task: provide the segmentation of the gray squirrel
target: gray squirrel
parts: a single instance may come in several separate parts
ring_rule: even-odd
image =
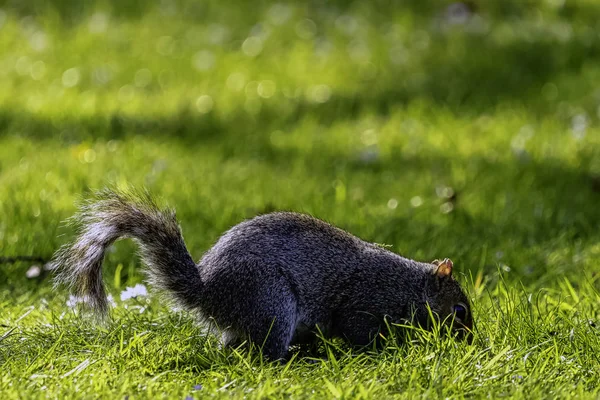
[[[80,227],[74,242],[59,248],[51,264],[57,271],[56,283],[67,283],[97,314],[106,315],[108,307],[102,276],[102,263],[107,248],[119,238],[132,238],[140,247],[142,260],[150,283],[166,292],[183,308],[208,320],[218,327],[223,345],[235,345],[247,340],[260,346],[265,357],[272,360],[285,359],[290,345],[315,341],[317,331],[327,337],[342,337],[355,346],[369,345],[392,324],[410,322],[429,328],[432,315],[459,336],[472,338],[473,322],[468,298],[452,275],[452,262],[447,260],[424,263],[404,258],[377,245],[366,242],[336,227],[308,215],[290,212],[275,212],[258,216],[235,225],[222,235],[196,265],[187,249],[173,210],[159,208],[148,192],[122,191],[105,189],[83,204],[73,220]]]

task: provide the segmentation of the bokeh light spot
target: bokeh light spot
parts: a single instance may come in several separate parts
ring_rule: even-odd
[[[423,203],[423,201],[421,197],[419,196],[415,196],[411,198],[410,201],[411,206],[415,208],[420,207]]]
[[[119,101],[125,103],[132,101],[135,95],[135,90],[133,86],[128,84],[123,86],[119,89],[118,96]]]
[[[269,80],[265,80],[260,82],[257,88],[257,92],[260,97],[265,98],[269,98],[273,96],[275,94],[276,90],[276,86],[275,82]]]
[[[81,74],[78,68],[70,68],[65,71],[62,75],[62,82],[63,86],[68,87],[68,88],[76,86],[79,82],[81,77]]]
[[[29,75],[31,70],[31,62],[28,56],[23,56],[19,58],[18,58],[15,64],[15,69],[18,74],[22,76]]]
[[[270,22],[276,25],[283,25],[292,16],[293,10],[289,5],[285,4],[277,3],[272,6],[268,11],[267,15]]]
[[[388,200],[387,205],[388,208],[394,210],[392,209],[396,209],[398,205],[398,203],[397,199],[393,198],[392,198]]]
[[[201,50],[194,55],[192,62],[194,67],[199,71],[206,71],[211,69],[214,67],[216,59],[215,55],[209,50]]]
[[[304,19],[296,23],[295,27],[295,31],[298,37],[302,39],[312,39],[316,35],[317,31],[317,25],[313,20],[309,19]]]
[[[134,78],[134,82],[135,86],[142,88],[145,87],[151,83],[152,79],[152,74],[150,70],[145,68],[136,71]]]
[[[197,110],[202,114],[205,114],[209,112],[213,109],[214,103],[214,102],[211,96],[207,95],[202,95],[197,98],[195,105]]]
[[[243,73],[238,72],[234,72],[229,75],[226,81],[226,85],[229,90],[238,92],[244,89],[244,88],[246,84],[246,78]]]
[[[33,80],[40,80],[45,76],[46,72],[46,67],[44,62],[42,61],[35,61],[31,66],[30,74]]]
[[[101,12],[97,12],[92,15],[90,19],[88,24],[88,28],[91,33],[104,33],[107,29],[109,20],[107,15]]]
[[[256,57],[262,52],[263,48],[263,43],[262,39],[256,36],[251,36],[244,41],[242,45],[242,50],[245,55],[252,57]]]
[[[308,93],[308,98],[312,101],[318,103],[325,103],[330,99],[331,95],[331,90],[328,85],[320,84],[321,85],[316,85],[309,88]]]

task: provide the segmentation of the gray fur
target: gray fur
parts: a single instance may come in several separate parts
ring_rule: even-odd
[[[278,212],[259,216],[236,225],[224,234],[196,265],[187,251],[173,211],[159,209],[148,194],[136,194],[104,190],[93,200],[86,203],[74,218],[82,227],[73,243],[60,249],[55,256],[54,265],[59,270],[58,281],[70,284],[79,296],[84,297],[92,308],[101,313],[107,312],[106,297],[102,280],[101,267],[106,247],[121,237],[133,238],[140,245],[142,258],[151,282],[164,290],[188,310],[198,312],[218,326],[225,344],[236,344],[246,339],[263,347],[264,354],[271,359],[284,358],[291,344],[311,341],[317,328],[327,336],[344,337],[352,344],[363,345],[370,344],[389,322],[413,321],[427,327],[429,319],[429,307],[441,320],[451,315],[456,303],[470,304],[453,276],[441,277],[436,275],[437,265],[409,260],[308,215],[286,212]],[[473,322],[470,316],[461,326],[469,331]]]

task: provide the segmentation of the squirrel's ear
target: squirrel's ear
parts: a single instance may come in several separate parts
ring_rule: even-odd
[[[437,266],[436,272],[435,270],[434,274],[439,278],[445,278],[451,276],[452,273],[453,263],[450,259],[446,258],[443,261],[435,260],[431,263]]]

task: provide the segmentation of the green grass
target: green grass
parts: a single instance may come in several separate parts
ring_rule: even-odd
[[[143,186],[177,210],[190,252],[196,260],[230,226],[257,213],[282,209],[308,212],[370,241],[386,244],[407,257],[423,260],[451,257],[473,302],[477,331],[472,346],[417,332],[410,343],[390,343],[381,351],[355,351],[338,342],[324,343],[320,359],[297,358],[285,365],[263,362],[258,351],[224,350],[187,315],[173,311],[156,297],[119,301],[119,292],[143,280],[132,242],[118,242],[105,260],[106,280],[117,304],[108,323],[97,327],[73,313],[66,288],[53,289],[49,274],[30,279],[25,275],[31,263],[0,264],[0,398],[282,398],[440,398],[455,397],[598,398],[600,366],[600,138],[597,83],[600,76],[599,8],[593,0],[553,1],[476,1],[478,15],[466,24],[449,25],[444,13],[448,2],[310,2],[305,5],[266,2],[168,1],[162,2],[122,1],[86,2],[63,0],[21,2],[5,0],[0,5],[0,256],[33,255],[47,258],[74,233],[60,223],[74,212],[76,199],[108,184]]]

